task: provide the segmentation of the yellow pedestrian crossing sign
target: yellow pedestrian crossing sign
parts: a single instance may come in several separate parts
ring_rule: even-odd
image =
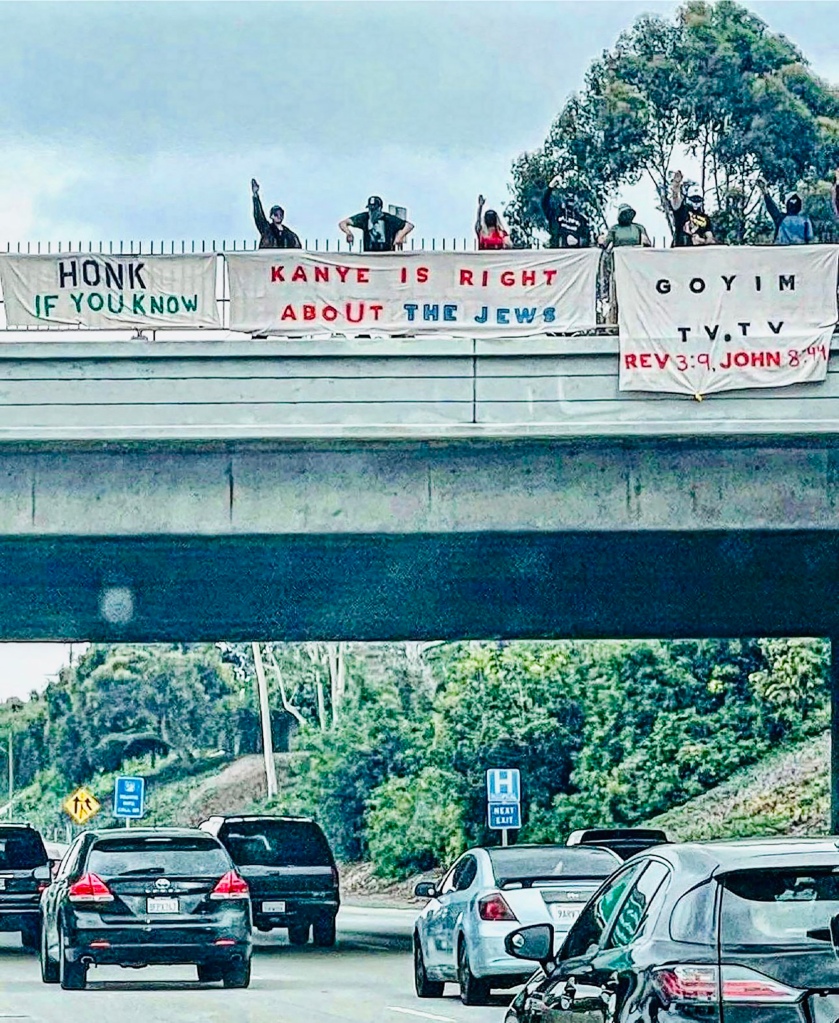
[[[76,824],[82,825],[98,813],[101,808],[101,804],[91,792],[84,787],[80,787],[66,799],[63,805],[66,812]]]

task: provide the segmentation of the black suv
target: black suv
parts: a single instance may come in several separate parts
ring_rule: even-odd
[[[50,883],[49,858],[40,833],[28,824],[0,824],[0,931],[20,931],[23,947],[37,951],[40,943],[40,896]]]
[[[303,945],[308,941],[311,928],[314,945],[326,948],[335,944],[336,918],[339,906],[339,877],[334,858],[323,832],[314,820],[302,817],[237,815],[212,817],[202,823],[200,828],[219,838],[250,887],[254,924],[259,930],[266,931],[280,927],[288,928],[289,942],[294,945]]]
[[[252,944],[249,892],[220,842],[211,836],[192,829],[138,828],[83,832],[72,844],[42,901],[41,973],[44,983],[60,982],[63,989],[83,989],[90,965],[117,965],[134,968],[155,964],[196,964],[199,982],[222,981],[226,988],[247,988],[250,979]]]

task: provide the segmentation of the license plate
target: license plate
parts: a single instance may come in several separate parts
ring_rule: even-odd
[[[571,923],[575,921],[579,915],[583,907],[582,905],[564,906],[560,904],[552,904],[550,908],[552,919],[557,923]]]
[[[156,897],[147,899],[147,910],[148,914],[177,914],[180,910],[178,898],[162,898]]]
[[[286,910],[286,901],[269,901],[262,903],[262,911],[265,913],[284,913]]]

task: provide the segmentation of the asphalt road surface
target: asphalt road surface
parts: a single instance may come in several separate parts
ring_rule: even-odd
[[[418,1000],[413,991],[410,937],[414,913],[395,909],[372,910],[344,907],[339,915],[338,946],[330,950],[290,947],[281,933],[257,936],[251,984],[246,991],[225,990],[219,985],[198,985],[194,967],[147,968],[140,971],[101,967],[90,971],[87,990],[71,993],[41,982],[37,957],[21,950],[17,935],[0,935],[0,1023],[6,1020],[30,1020],[34,1023],[338,1023],[423,1023],[502,1023],[512,993],[501,992],[489,1007],[465,1007],[460,1003],[455,985],[447,985],[444,999]]]

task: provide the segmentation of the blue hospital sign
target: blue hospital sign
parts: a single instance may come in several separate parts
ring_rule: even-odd
[[[520,802],[521,796],[520,773],[518,769],[488,769],[487,774],[487,797],[489,803]]]
[[[488,825],[491,829],[502,830],[521,828],[521,792],[520,773],[518,769],[488,769],[487,776]]]

